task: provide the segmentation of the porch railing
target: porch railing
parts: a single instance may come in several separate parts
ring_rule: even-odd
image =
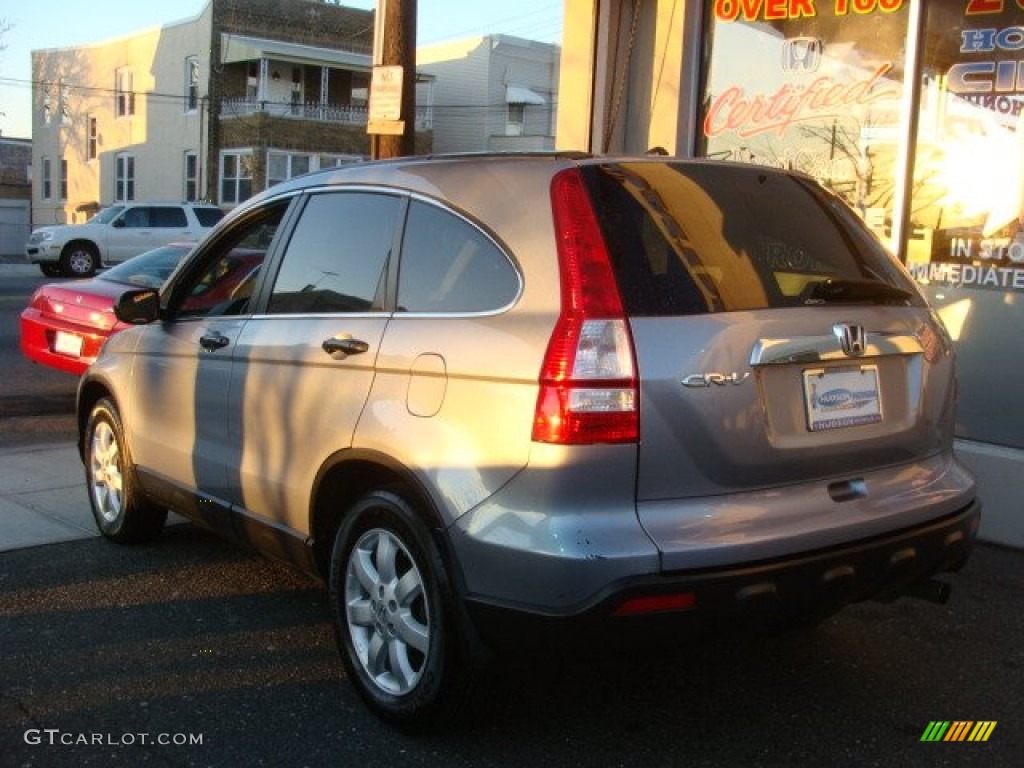
[[[296,103],[252,100],[241,98],[226,98],[222,100],[221,118],[231,118],[249,116],[261,113],[280,118],[336,123],[348,125],[365,126],[368,120],[368,110],[367,106],[349,105],[333,105],[310,102]],[[416,130],[430,130],[432,126],[432,111],[430,107],[421,106],[416,109]]]

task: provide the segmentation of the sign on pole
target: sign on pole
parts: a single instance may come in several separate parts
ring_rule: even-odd
[[[368,133],[400,135],[404,132],[404,126],[401,115],[404,69],[399,65],[373,67],[369,100]]]

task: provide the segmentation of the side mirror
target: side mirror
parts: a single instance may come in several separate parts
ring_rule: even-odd
[[[124,218],[119,218],[114,220],[110,225],[114,228],[124,228],[126,225]]]
[[[115,316],[122,322],[134,325],[141,325],[153,322],[159,318],[160,308],[160,300],[158,291],[151,289],[140,289],[126,292],[120,296],[114,306]]]

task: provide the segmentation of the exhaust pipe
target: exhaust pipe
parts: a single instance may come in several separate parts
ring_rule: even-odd
[[[948,583],[932,578],[908,584],[903,590],[904,594],[934,603],[943,605],[947,603],[952,593],[952,586]]]

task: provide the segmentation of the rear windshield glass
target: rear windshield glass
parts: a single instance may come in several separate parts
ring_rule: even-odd
[[[922,301],[904,271],[842,201],[808,179],[753,166],[704,163],[636,162],[583,167],[584,173],[610,253],[627,313],[642,316],[680,315],[760,309],[823,303],[819,296],[833,297],[837,292],[818,290],[827,281],[869,286],[856,292],[857,299],[882,303],[916,304]]]

